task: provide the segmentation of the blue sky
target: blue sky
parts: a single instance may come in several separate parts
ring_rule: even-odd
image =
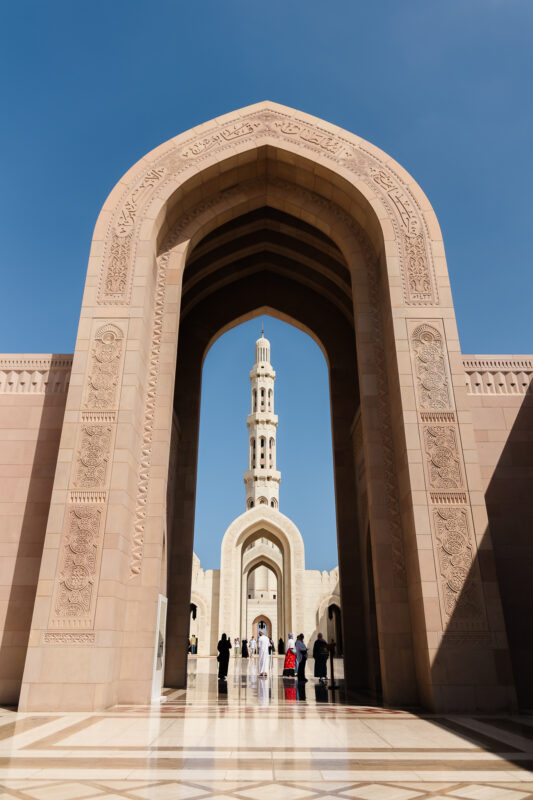
[[[532,283],[530,235],[532,214],[533,68],[533,3],[529,0],[364,0],[205,0],[201,3],[176,0],[77,0],[19,1],[2,4],[0,19],[0,70],[2,181],[0,216],[2,312],[0,316],[0,350],[7,352],[68,352],[73,350],[92,229],[99,210],[113,184],[139,157],[167,138],[217,115],[265,98],[305,110],[355,132],[392,154],[418,180],[434,206],[443,230],[463,353],[532,353],[530,314]],[[284,495],[287,503],[291,476],[286,468]]]

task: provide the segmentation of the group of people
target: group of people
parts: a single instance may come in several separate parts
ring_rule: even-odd
[[[305,669],[308,656],[308,649],[304,641],[304,633],[299,634],[295,641],[294,636],[291,632],[288,640],[283,672],[283,677],[297,677],[298,683],[304,683],[308,681],[305,675]],[[330,652],[330,647],[323,637],[322,633],[318,633],[313,647],[314,671],[314,677],[318,678],[321,683],[327,681],[327,663]]]
[[[270,657],[275,650],[272,640],[260,629],[257,640],[252,636],[249,642],[245,639],[243,639],[241,651],[242,658],[248,658],[250,654],[248,647],[249,645],[252,658],[257,651],[259,659],[259,677],[267,677],[270,663]],[[230,638],[224,633],[217,645],[218,655],[217,659],[219,664],[218,675],[219,680],[225,680],[227,676],[230,654],[232,647]],[[234,641],[236,648],[241,647],[240,640],[236,638]]]
[[[241,656],[246,659],[250,657],[254,657],[258,652],[258,642],[252,634],[249,640],[243,638],[242,647],[239,638],[235,638],[235,647],[241,648]],[[260,634],[267,638],[269,655],[275,654],[276,651],[274,643],[272,639],[268,637],[261,630]],[[283,640],[281,638],[279,650],[280,654],[283,654],[284,650]]]
[[[279,650],[282,655],[286,650],[283,672],[283,677],[296,677],[299,683],[306,683],[305,670],[308,655],[308,650],[304,640],[304,633],[299,634],[295,640],[294,635],[290,632],[286,648],[282,640]],[[235,648],[240,647],[242,658],[248,658],[251,652],[252,657],[257,653],[259,658],[258,669],[258,677],[267,677],[270,666],[270,657],[275,651],[273,641],[260,629],[257,640],[252,636],[249,641],[244,639],[241,646],[239,638],[234,640]],[[327,682],[327,663],[331,648],[319,632],[313,647],[314,675],[321,682]],[[232,646],[230,638],[224,633],[218,643],[218,678],[223,681],[226,679]]]

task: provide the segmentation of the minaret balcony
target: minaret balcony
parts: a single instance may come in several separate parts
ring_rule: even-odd
[[[276,372],[275,371],[270,364],[263,364],[255,365],[250,372],[250,379],[252,380],[256,378],[267,377],[275,380],[276,376]]]
[[[273,413],[269,411],[259,411],[252,413],[247,416],[247,424],[248,428],[255,425],[265,424],[269,424],[273,425],[277,427],[278,423],[278,415]]]
[[[255,468],[244,472],[244,483],[252,482],[256,480],[270,480],[279,484],[281,480],[281,472],[275,469],[261,468]]]

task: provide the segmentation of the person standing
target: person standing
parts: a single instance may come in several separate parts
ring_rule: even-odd
[[[298,635],[295,645],[296,652],[297,674],[298,682],[303,683],[307,682],[305,675],[305,667],[307,659],[307,648],[304,642],[304,634],[302,633]]]
[[[218,643],[217,648],[219,654],[217,659],[219,664],[218,675],[219,680],[226,680],[228,669],[230,650],[232,647],[231,642],[227,637],[225,633],[222,633],[221,639]]]
[[[257,644],[253,634],[252,635],[249,641],[250,656],[253,658],[255,656]]]
[[[269,639],[262,630],[260,630],[257,644],[258,646],[258,652],[259,660],[258,669],[259,677],[268,677],[269,665],[270,658],[269,657]]]
[[[242,649],[241,654],[243,659],[248,659],[249,655],[248,647],[248,643],[246,639],[243,639],[242,644]]]
[[[234,655],[237,656],[239,655],[240,647],[240,639],[239,637],[235,637],[234,642]]]
[[[278,654],[281,655],[285,655],[285,649],[284,642],[282,637],[279,638],[278,647]]]
[[[284,663],[283,674],[284,677],[294,677],[295,675],[296,653],[294,637],[292,633],[289,633],[289,636],[286,649],[286,655]]]
[[[314,677],[317,677],[321,683],[327,680],[327,664],[329,653],[329,648],[327,643],[324,639],[322,633],[318,633],[313,648],[314,670]]]

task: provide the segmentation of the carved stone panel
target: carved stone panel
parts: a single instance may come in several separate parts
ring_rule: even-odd
[[[167,170],[162,166],[156,166],[148,171],[129,192],[123,201],[114,224],[111,228],[108,235],[108,248],[106,252],[104,269],[101,280],[99,295],[99,302],[103,304],[107,303],[120,304],[127,301],[132,276],[130,266],[133,259],[134,229],[138,221],[138,212],[141,205],[148,197],[155,186],[161,181]]]
[[[484,628],[486,623],[478,566],[474,557],[475,551],[468,508],[434,508],[432,512],[439,568],[443,625],[444,630],[478,630]]]
[[[104,487],[106,482],[107,468],[110,455],[112,428],[110,424],[83,424],[81,430],[81,436],[74,484],[75,488],[92,490]]]
[[[457,432],[454,426],[446,425],[432,425],[423,427],[423,437],[428,473],[429,485],[431,489],[450,490],[463,488],[463,482],[460,456],[458,446]]]
[[[66,528],[62,539],[59,571],[56,581],[55,597],[49,627],[54,628],[91,628],[93,624],[103,535],[102,530],[102,508],[88,505],[78,505],[68,507]]]
[[[415,328],[411,335],[411,344],[416,382],[418,406],[420,410],[432,410],[439,411],[453,408],[451,388],[448,374],[446,349],[442,334],[434,325],[427,323],[422,323]]]
[[[118,327],[112,324],[107,324],[96,330],[87,387],[86,407],[95,410],[106,410],[116,406],[117,398],[117,387],[119,382],[121,359],[123,344],[123,333]]]

